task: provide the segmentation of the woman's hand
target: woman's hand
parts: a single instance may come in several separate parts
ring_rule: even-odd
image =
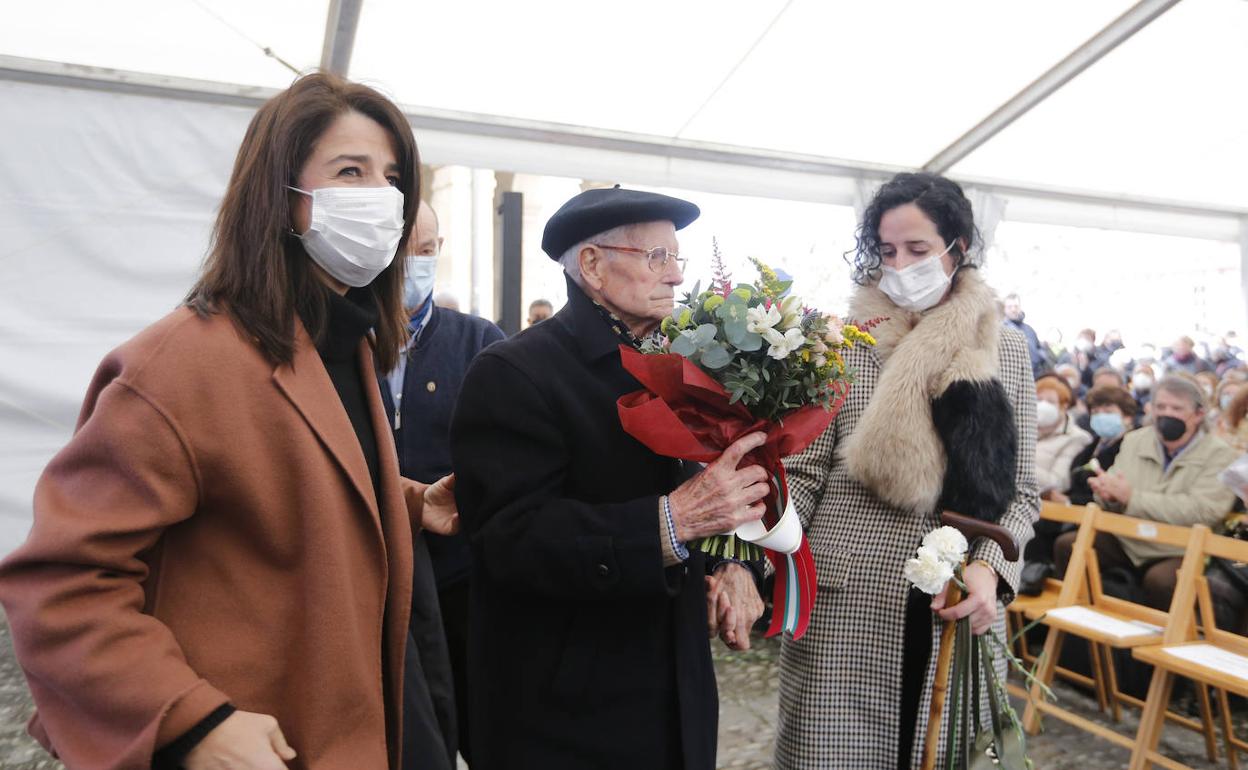
[[[286,770],[287,762],[296,758],[296,752],[287,744],[275,718],[269,715],[240,711],[235,711],[202,739],[187,755],[182,766],[187,770]]]
[[[931,608],[945,621],[951,621],[970,616],[973,634],[979,635],[990,629],[997,617],[997,591],[998,577],[992,569],[983,563],[976,562],[966,565],[963,571],[963,580],[967,588],[967,595],[957,604],[952,607],[945,608],[949,588],[932,598]]]
[[[455,477],[453,473],[424,488],[421,519],[422,528],[435,534],[444,535],[455,534],[459,529],[459,517],[454,496]]]

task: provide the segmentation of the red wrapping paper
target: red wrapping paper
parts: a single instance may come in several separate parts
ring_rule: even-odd
[[[771,490],[763,523],[770,529],[776,525],[782,512],[772,503],[789,499],[782,458],[802,451],[831,424],[845,399],[849,383],[837,382],[838,397],[830,410],[814,404],[789,412],[778,423],[755,418],[742,403],[732,404],[723,386],[685,357],[675,354],[643,354],[623,344],[620,348],[623,367],[645,387],[618,398],[617,407],[623,429],[655,453],[679,459],[707,463],[715,461],[730,444],[749,433],[762,432],[768,436],[765,443],[745,456],[741,465],[761,465],[768,473]],[[799,586],[788,586],[786,556],[766,549],[766,554],[776,571],[773,618],[767,637],[782,631],[787,591],[796,590],[800,598],[795,639],[805,632],[814,603],[816,580],[814,563],[804,536],[800,549],[793,554]]]

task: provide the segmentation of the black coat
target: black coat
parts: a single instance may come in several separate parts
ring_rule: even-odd
[[[460,514],[473,549],[469,674],[473,770],[508,768],[714,768],[717,731],[717,694],[706,628],[704,559],[696,552],[686,564],[663,568],[658,499],[688,475],[680,462],[655,455],[621,430],[615,400],[640,386],[621,366],[617,338],[586,296],[569,282],[569,303],[551,319],[484,350],[468,371],[452,423],[451,444]]]

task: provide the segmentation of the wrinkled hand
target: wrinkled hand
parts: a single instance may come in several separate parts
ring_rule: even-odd
[[[949,586],[941,593],[933,597],[931,607],[943,620],[951,621],[970,616],[973,634],[979,635],[989,630],[997,617],[997,591],[998,577],[992,569],[981,563],[973,563],[966,566],[963,571],[963,580],[967,587],[967,593],[961,602],[949,608],[945,608]]]
[[[768,493],[767,472],[759,466],[753,465],[742,468],[737,467],[745,455],[765,443],[767,436],[759,431],[739,439],[727,448],[719,458],[671,493],[669,497],[677,539],[681,542],[689,542],[704,537],[733,531],[742,524],[761,518],[765,509],[764,503],[760,502]]]
[[[296,758],[296,752],[287,744],[275,718],[269,715],[240,711],[235,711],[202,739],[187,755],[182,766],[187,770],[285,770],[287,762]]]
[[[423,529],[438,535],[454,535],[459,529],[459,517],[454,495],[455,476],[453,473],[424,488],[421,524]]]
[[[708,635],[712,637],[718,635],[729,648],[736,650],[746,650],[750,648],[750,630],[763,612],[764,605],[755,585],[753,574],[743,565],[732,562],[724,562],[716,567],[715,574],[707,577]]]
[[[1122,476],[1116,473],[1106,473],[1102,472],[1093,477],[1089,478],[1088,483],[1093,492],[1106,501],[1120,503],[1124,505],[1129,504],[1132,492],[1130,483]]]

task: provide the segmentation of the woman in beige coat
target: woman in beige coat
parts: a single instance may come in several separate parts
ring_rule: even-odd
[[[809,630],[799,642],[786,637],[781,652],[781,687],[776,764],[780,768],[853,768],[857,770],[893,770],[919,763],[941,621],[968,615],[976,634],[1002,624],[1001,602],[1008,602],[1017,584],[1019,564],[1005,561],[996,543],[975,542],[965,574],[970,596],[954,607],[910,591],[901,570],[925,534],[939,526],[939,511],[946,509],[998,522],[1025,545],[1039,508],[1034,478],[1035,400],[1028,348],[1019,332],[1003,328],[995,297],[968,256],[976,239],[971,206],[955,182],[930,174],[900,174],[882,187],[864,213],[855,263],[858,286],[851,300],[850,317],[859,322],[875,320],[876,348],[855,347],[846,358],[857,378],[835,422],[806,451],[786,462],[793,500],[804,524],[817,567],[818,593]]]
[[[0,594],[37,708],[30,731],[69,768],[397,768],[400,754],[402,678],[412,587],[412,530],[423,520],[447,531],[456,519],[447,481],[426,487],[402,479],[374,373],[374,357],[388,369],[403,338],[402,260],[392,260],[417,209],[418,159],[409,126],[398,108],[373,90],[325,74],[305,77],[261,107],[247,131],[218,217],[213,247],[187,303],[111,352],[96,371],[71,442],[51,461],[36,487],[33,528],[26,543],[0,566]]]

